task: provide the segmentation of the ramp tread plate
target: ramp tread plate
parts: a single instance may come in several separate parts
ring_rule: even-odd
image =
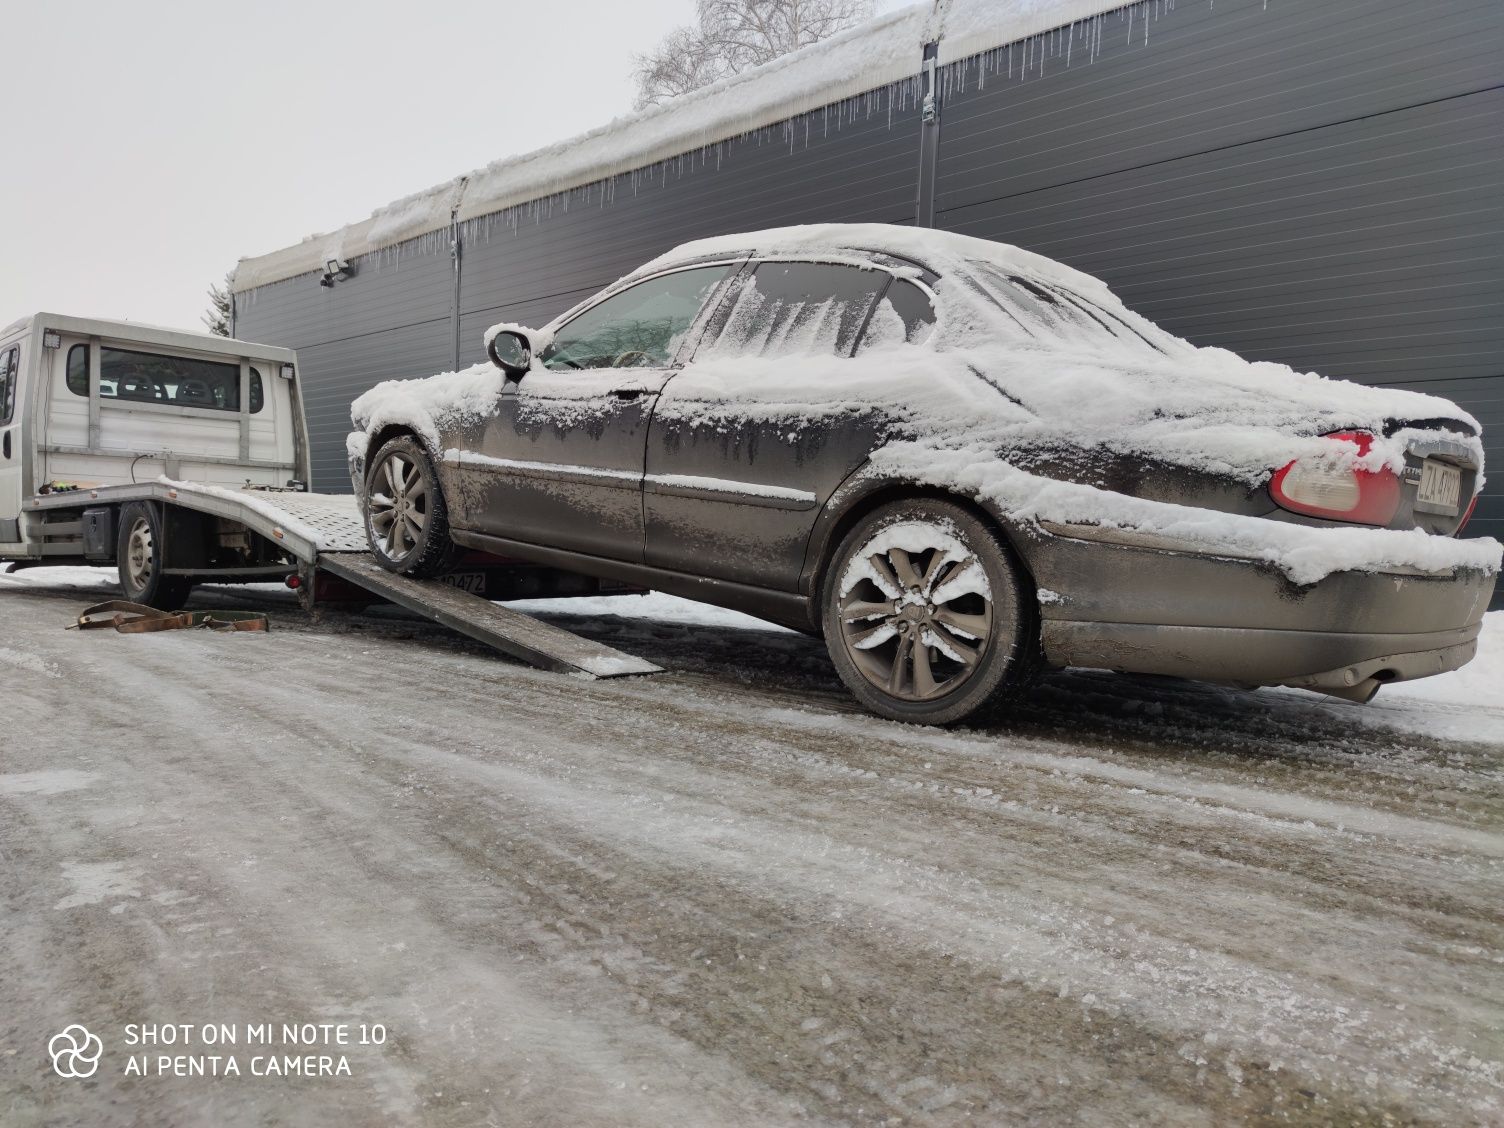
[[[498,604],[434,580],[420,580],[386,571],[368,553],[321,553],[318,566],[406,608],[485,643],[527,663],[556,672],[585,673],[597,678],[663,672],[661,667]]]
[[[291,493],[259,493],[244,491],[266,508],[279,510],[294,522],[309,527],[316,533],[319,549],[328,552],[365,552],[368,547],[361,510],[354,495]]]

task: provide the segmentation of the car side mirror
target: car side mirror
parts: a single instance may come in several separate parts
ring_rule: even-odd
[[[505,373],[508,380],[519,381],[530,369],[534,350],[532,340],[527,331],[509,329],[498,331],[488,342],[487,349],[490,360]]]

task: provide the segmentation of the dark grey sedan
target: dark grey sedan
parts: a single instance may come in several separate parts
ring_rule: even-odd
[[[1381,684],[1451,670],[1470,659],[1500,559],[1497,542],[1456,540],[1482,477],[1478,423],[1447,400],[1338,382],[1189,345],[1127,310],[1099,281],[1017,248],[935,232],[867,225],[782,229],[689,244],[645,266],[539,330],[501,324],[487,334],[491,365],[377,387],[354,404],[350,456],[374,554],[388,568],[425,577],[444,573],[462,547],[633,583],[748,612],[824,636],[841,678],[868,708],[892,719],[955,723],[1010,700],[1041,666],[1087,666],[1253,685],[1296,685],[1366,701]]]

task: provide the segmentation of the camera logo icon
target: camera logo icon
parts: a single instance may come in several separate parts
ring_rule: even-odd
[[[64,1078],[84,1079],[92,1076],[96,1071],[102,1051],[102,1044],[99,1038],[79,1024],[72,1024],[51,1039],[47,1045],[55,1073]]]

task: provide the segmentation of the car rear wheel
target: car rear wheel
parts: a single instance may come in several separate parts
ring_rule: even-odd
[[[117,568],[120,585],[127,600],[168,611],[181,609],[194,585],[187,577],[165,575],[165,543],[160,512],[157,506],[148,502],[133,502],[122,506],[120,513],[117,544]]]
[[[395,437],[382,446],[371,461],[365,483],[365,528],[371,549],[379,564],[391,571],[426,578],[445,574],[452,566],[458,552],[450,537],[447,507],[432,460],[416,438],[408,435]]]
[[[1016,565],[996,533],[970,511],[942,500],[918,499],[886,505],[865,517],[844,537],[822,579],[824,632],[833,662],[847,687],[867,708],[883,716],[912,723],[943,724],[982,719],[999,708],[1034,674],[1037,648],[1035,619]]]

